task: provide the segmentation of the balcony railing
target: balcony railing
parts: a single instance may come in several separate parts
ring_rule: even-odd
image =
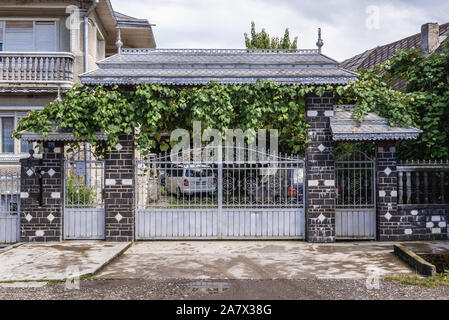
[[[53,83],[69,83],[73,82],[73,67],[74,57],[71,53],[51,52],[29,53],[31,52],[0,52],[0,83],[26,83],[30,84]]]

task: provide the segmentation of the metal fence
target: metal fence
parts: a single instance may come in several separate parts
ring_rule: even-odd
[[[20,167],[11,167],[9,168],[4,168],[0,169],[0,239],[0,243],[13,243],[19,241],[20,227]]]
[[[376,236],[376,207],[375,188],[376,184],[375,165],[375,161],[364,153],[356,151],[339,157],[335,163],[336,169],[335,169],[337,193],[336,214],[336,237],[341,240],[345,239],[356,240],[373,240]]]
[[[449,204],[449,161],[410,161],[408,162],[402,163],[397,167],[398,175],[398,204]]]
[[[64,162],[64,239],[104,239],[105,216],[104,207],[104,161],[96,156],[93,150],[88,147],[74,152],[66,153],[66,159]]]
[[[370,158],[365,154],[361,152],[352,152],[354,153],[344,155],[335,161],[336,170],[337,192],[338,190],[337,203],[337,208],[375,208],[375,178],[375,163],[374,159]]]
[[[278,155],[265,162],[257,160],[249,161],[245,157],[242,162],[237,160],[215,162],[207,161],[192,161],[191,157],[174,163],[167,153],[144,160],[136,160],[136,230],[138,239],[167,238],[221,238],[236,237],[240,238],[257,237],[277,238],[303,236],[304,212],[304,160],[292,156]]]

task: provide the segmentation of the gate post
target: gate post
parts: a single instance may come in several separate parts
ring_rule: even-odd
[[[378,240],[383,241],[400,240],[398,241],[406,240],[411,233],[413,229],[407,229],[398,213],[397,170],[397,166],[395,141],[381,141],[376,144],[377,157],[376,196],[378,235]]]
[[[44,151],[41,159],[33,158],[20,160],[21,166],[21,213],[20,217],[21,231],[21,242],[41,242],[62,241],[62,206],[63,184],[63,154],[64,146],[63,142],[43,142]]]
[[[134,224],[135,182],[134,149],[134,135],[121,135],[119,142],[114,149],[106,153],[105,162],[105,240],[111,242],[128,242],[134,240]]]
[[[332,137],[330,127],[330,119],[334,114],[334,110],[333,97],[332,93],[326,93],[323,97],[314,96],[310,96],[306,98],[307,108],[307,122],[310,126],[308,133],[310,141],[307,146],[306,151],[307,179],[307,185],[305,186],[307,190],[306,225],[307,238],[308,242],[323,243],[335,242],[335,203],[336,199],[335,168]]]

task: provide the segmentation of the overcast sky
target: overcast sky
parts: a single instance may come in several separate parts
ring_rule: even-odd
[[[111,0],[115,10],[134,17],[145,18],[156,25],[154,29],[157,47],[162,48],[244,48],[243,33],[249,31],[251,21],[255,21],[257,29],[264,27],[271,36],[282,35],[286,27],[290,28],[291,36],[299,36],[299,48],[316,48],[317,28],[321,26],[325,45],[322,52],[337,60],[341,61],[376,46],[389,43],[419,32],[422,24],[428,22],[437,22],[441,24],[449,21],[449,0],[373,0],[369,1],[361,0]]]

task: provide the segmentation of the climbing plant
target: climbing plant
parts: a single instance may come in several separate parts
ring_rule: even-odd
[[[139,85],[132,90],[120,88],[89,87],[78,85],[68,92],[63,100],[50,103],[41,110],[31,112],[26,118],[21,119],[13,137],[20,138],[20,131],[33,131],[45,135],[54,128],[70,130],[76,138],[91,143],[100,153],[112,148],[118,143],[120,134],[130,134],[136,131],[136,147],[143,153],[150,151],[164,151],[169,149],[170,143],[163,134],[179,128],[191,130],[193,121],[201,121],[203,129],[212,128],[220,130],[223,134],[226,129],[279,129],[279,151],[304,154],[308,138],[305,111],[305,97],[310,94],[321,96],[326,92],[332,91],[338,104],[355,104],[354,117],[361,123],[368,112],[374,111],[389,119],[390,124],[400,126],[406,125],[421,128],[424,132],[419,141],[400,143],[400,156],[416,159],[436,159],[449,157],[449,127],[448,88],[449,60],[447,50],[442,53],[434,54],[427,58],[417,51],[403,52],[383,64],[368,70],[361,70],[359,78],[344,86],[318,86],[280,85],[272,82],[260,81],[254,84],[228,85],[213,83],[198,87],[173,87],[154,84]],[[407,89],[403,91],[391,89],[391,85],[399,80],[405,81]],[[104,133],[109,139],[104,143],[98,140],[97,133]]]
[[[154,149],[163,151],[169,149],[169,143],[162,134],[180,128],[191,130],[193,121],[201,121],[203,129],[212,128],[220,130],[224,134],[226,129],[279,129],[279,148],[281,152],[304,153],[308,127],[305,120],[305,95],[316,90],[319,95],[332,88],[316,88],[301,86],[284,86],[269,82],[259,81],[255,84],[227,85],[212,83],[205,86],[176,88],[154,84],[137,86],[134,90],[129,91],[116,87],[108,89],[101,87],[87,87],[78,85],[68,92],[64,100],[53,102],[38,111],[34,111],[20,121],[14,136],[19,139],[21,131],[34,131],[44,135],[55,129],[70,130],[76,138],[90,142],[100,153],[112,148],[118,143],[120,134],[132,134],[136,128],[136,147],[144,153]],[[99,141],[97,133],[104,133],[108,138],[106,142]]]
[[[361,122],[366,114],[371,111],[377,111],[380,115],[389,119],[392,125],[406,125],[418,127],[423,131],[418,140],[398,142],[398,156],[400,160],[410,159],[419,160],[440,160],[449,158],[449,50],[446,43],[446,48],[440,52],[436,52],[428,56],[418,49],[414,49],[407,51],[399,51],[395,56],[383,63],[368,70],[361,70],[359,79],[344,88],[336,89],[340,102],[355,102],[361,105],[355,110],[355,115]],[[396,88],[394,91],[389,88]]]

